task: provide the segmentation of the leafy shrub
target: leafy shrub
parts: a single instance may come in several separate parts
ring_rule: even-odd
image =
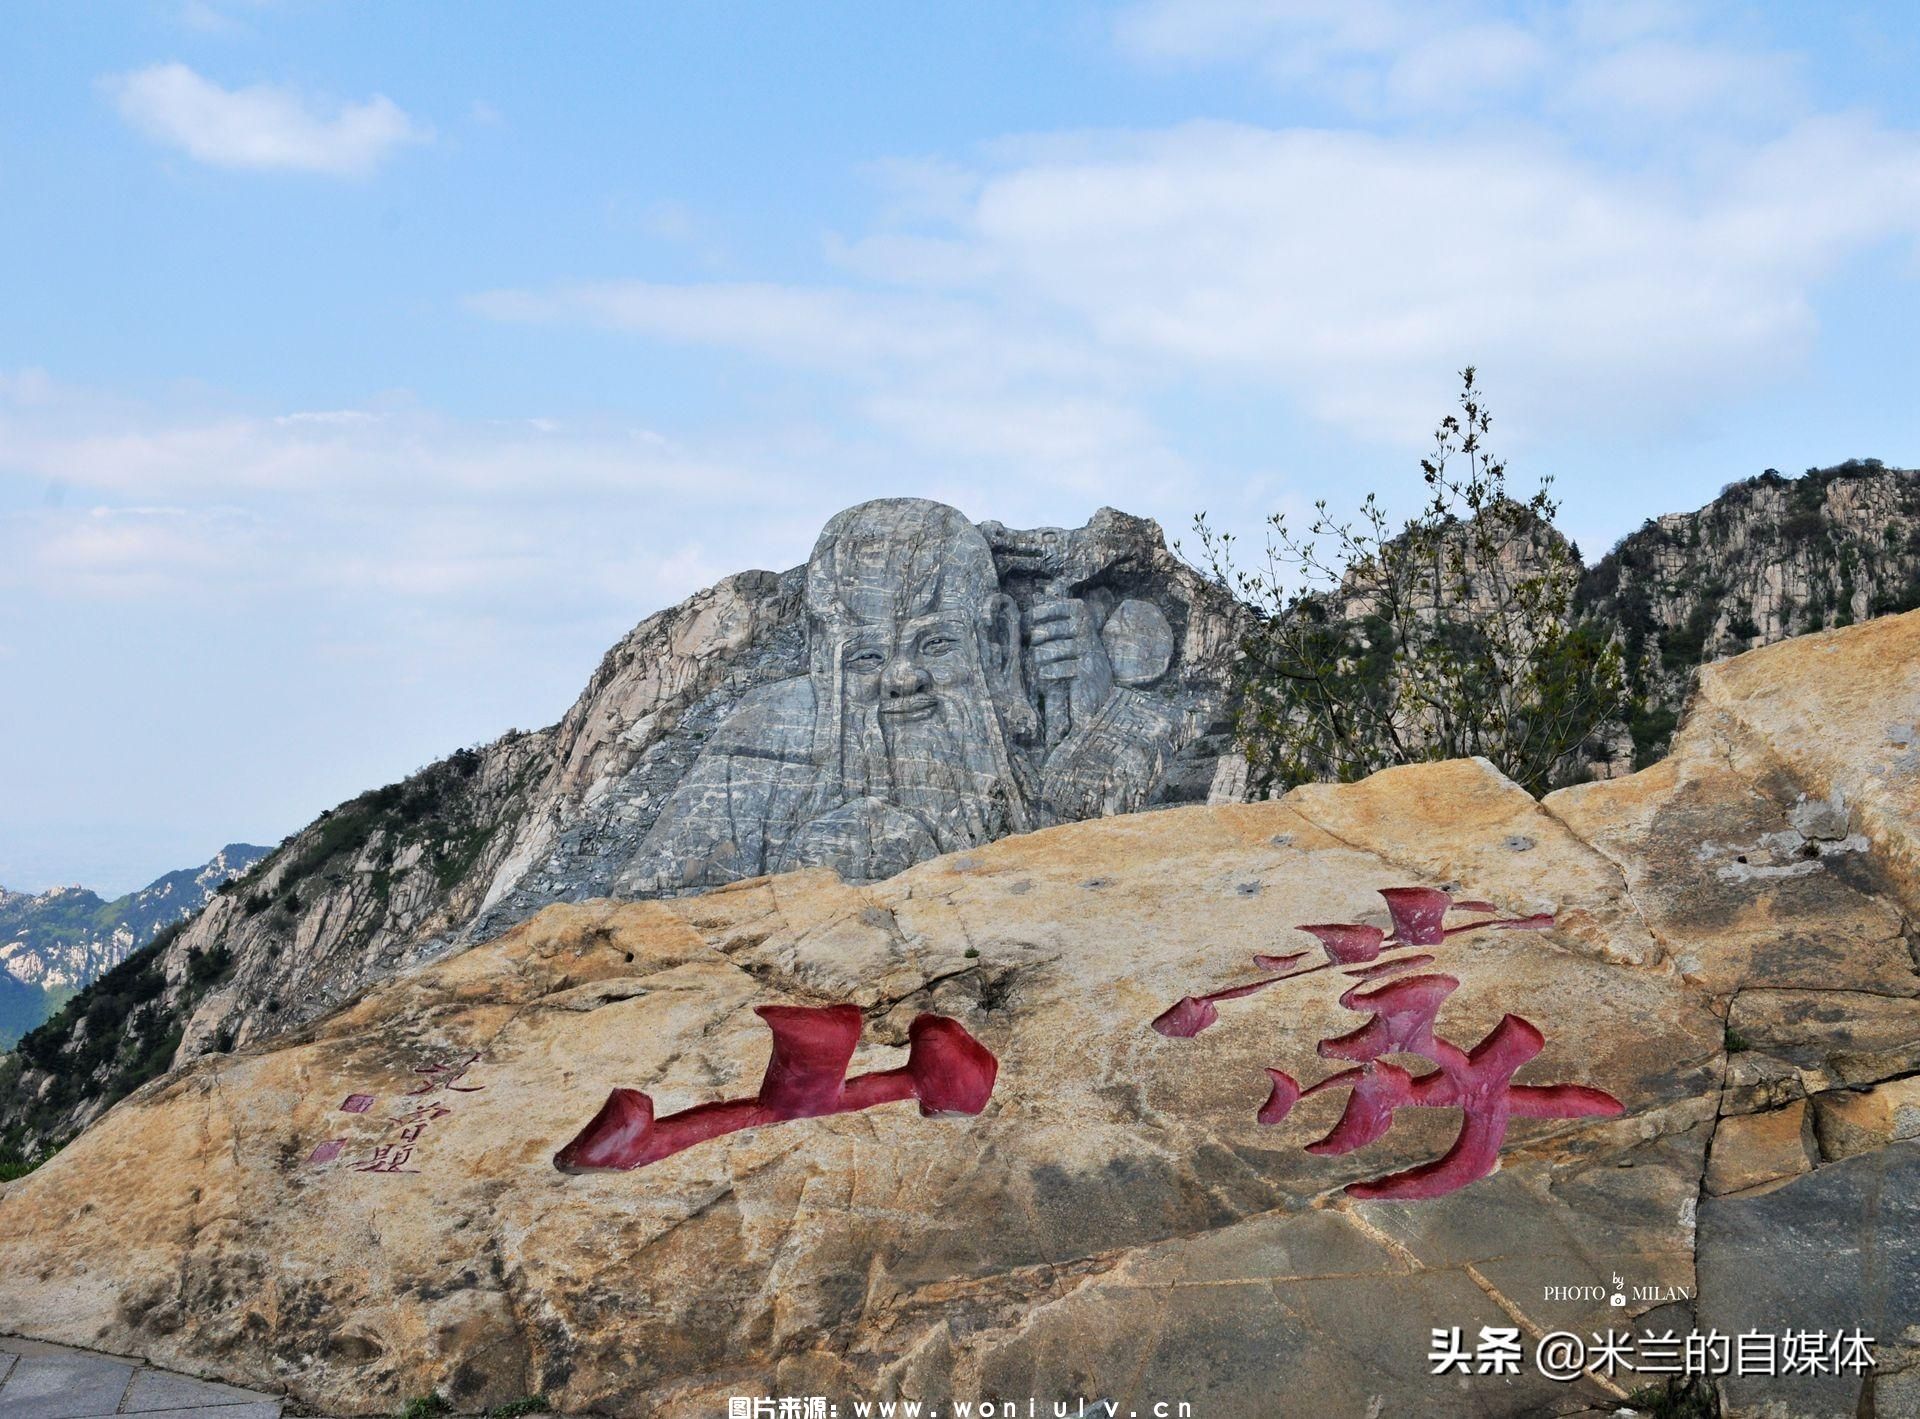
[[[1536,794],[1571,773],[1580,748],[1625,701],[1621,653],[1608,636],[1572,616],[1581,569],[1570,544],[1551,526],[1556,509],[1547,480],[1523,503],[1508,495],[1505,466],[1483,447],[1491,422],[1471,366],[1461,373],[1460,413],[1444,416],[1422,469],[1429,497],[1422,513],[1395,532],[1376,497],[1368,495],[1355,522],[1336,521],[1322,501],[1304,537],[1273,515],[1264,562],[1250,571],[1235,565],[1232,534],[1214,532],[1202,513],[1195,521],[1208,575],[1240,597],[1253,614],[1236,663],[1237,733],[1256,787],[1266,789],[1325,779],[1352,780],[1396,763],[1481,755]]]
[[[497,1406],[487,1412],[487,1419],[519,1419],[519,1416],[549,1413],[551,1408],[550,1403],[544,1395],[534,1395]]]
[[[233,955],[231,949],[223,942],[206,951],[196,949],[189,951],[187,972],[189,983],[195,986],[206,986],[226,978],[233,966]]]

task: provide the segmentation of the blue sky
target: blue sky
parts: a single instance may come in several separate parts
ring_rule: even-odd
[[[733,569],[796,564],[829,514],[866,496],[918,493],[1014,524],[1076,524],[1104,502],[1186,529],[1194,512],[1254,533],[1263,513],[1379,492],[1404,511],[1418,495],[1417,459],[1464,363],[1478,363],[1515,476],[1555,475],[1565,528],[1593,555],[1651,514],[1697,507],[1731,479],[1866,456],[1919,464],[1920,13],[1908,5],[1492,4],[1366,0],[1147,0],[1126,4],[645,4],[399,6],[258,0],[9,5],[0,62],[0,884],[130,887],[238,838],[272,843],[325,807],[462,745],[557,719],[610,643],[642,616]]]

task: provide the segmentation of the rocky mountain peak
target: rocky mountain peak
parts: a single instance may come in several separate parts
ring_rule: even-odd
[[[1585,571],[1576,601],[1580,612],[1615,627],[1624,644],[1638,709],[1631,727],[1634,764],[1643,766],[1664,754],[1698,665],[1793,636],[1920,607],[1920,472],[1858,459],[1789,479],[1772,470],[1726,487],[1715,501],[1699,511],[1653,518]]]

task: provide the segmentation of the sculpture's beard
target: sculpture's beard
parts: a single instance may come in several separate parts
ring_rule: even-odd
[[[851,782],[864,782],[865,792],[898,806],[924,822],[942,853],[980,845],[1007,832],[1006,794],[993,726],[994,707],[981,695],[927,692],[915,697],[915,703],[903,713],[890,710],[886,704],[849,707],[847,746]]]

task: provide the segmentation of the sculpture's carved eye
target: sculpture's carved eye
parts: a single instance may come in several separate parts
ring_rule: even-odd
[[[848,668],[861,673],[877,673],[884,667],[885,656],[878,649],[869,648],[852,650],[844,661]]]
[[[927,637],[920,643],[921,655],[935,658],[947,655],[956,649],[957,643],[954,637],[942,634]]]

